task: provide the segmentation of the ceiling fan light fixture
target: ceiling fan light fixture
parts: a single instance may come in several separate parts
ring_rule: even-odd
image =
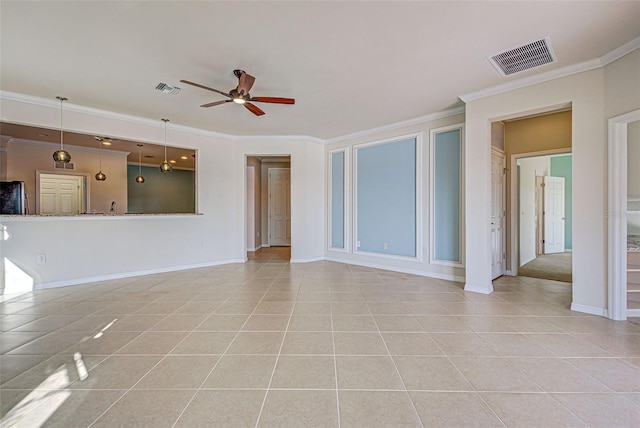
[[[246,102],[246,100],[242,98],[238,97],[239,98],[234,98],[233,101],[234,103],[241,104],[245,104]]]

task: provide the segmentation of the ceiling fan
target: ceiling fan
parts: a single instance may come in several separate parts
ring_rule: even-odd
[[[295,99],[291,98],[273,97],[252,97],[249,92],[255,82],[255,78],[243,70],[237,69],[232,72],[239,80],[238,86],[227,93],[219,90],[186,80],[180,80],[180,82],[221,94],[229,98],[228,100],[216,101],[202,105],[201,107],[210,107],[230,102],[234,102],[242,105],[254,114],[258,116],[264,115],[266,113],[251,102],[261,102],[281,104],[295,104]]]

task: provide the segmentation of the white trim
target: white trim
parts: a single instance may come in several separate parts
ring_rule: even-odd
[[[246,259],[231,259],[221,261],[200,263],[196,264],[175,266],[171,267],[144,270],[113,274],[59,281],[49,282],[37,284],[33,288],[37,290],[84,284],[96,282],[134,277],[162,273],[186,270],[207,267],[236,263],[244,263]]]
[[[586,305],[579,304],[572,302],[570,309],[573,311],[578,312],[604,317],[608,317],[608,313],[607,309]]]
[[[327,176],[327,208],[327,250],[348,253],[350,249],[349,241],[350,231],[348,219],[349,219],[349,212],[350,188],[349,171],[348,166],[350,162],[349,152],[349,147],[328,151],[327,158],[328,171]],[[332,244],[332,186],[332,155],[340,152],[344,152],[343,165],[343,205],[344,209],[343,214],[343,247],[333,247]]]
[[[263,245],[260,245],[254,248],[247,248],[247,250],[245,251],[253,252],[257,251],[263,247]]]
[[[483,294],[490,294],[494,291],[493,286],[491,283],[488,287],[484,286],[480,286],[474,285],[467,283],[465,283],[464,290],[465,291],[473,292]]]
[[[465,278],[460,276],[453,275],[434,272],[427,272],[419,270],[396,267],[397,266],[391,267],[385,265],[374,263],[351,260],[347,260],[339,258],[325,257],[324,260],[334,262],[350,265],[353,265],[367,267],[393,272],[405,273],[419,276],[452,281],[464,283]]]
[[[464,165],[465,153],[464,149],[465,135],[465,128],[464,123],[460,123],[443,127],[431,129],[429,136],[429,154],[430,172],[429,179],[430,183],[429,200],[429,226],[430,230],[429,239],[429,263],[433,264],[464,268],[465,264],[464,256],[465,252],[465,220],[464,216],[466,199],[464,190],[465,186]],[[435,135],[455,130],[460,130],[460,153],[459,166],[460,170],[459,179],[459,190],[460,194],[459,207],[459,261],[440,260],[435,258],[435,203],[434,199],[435,195]]]
[[[353,147],[353,181],[352,204],[353,228],[351,248],[353,248],[352,254],[360,254],[383,258],[408,261],[422,262],[423,258],[422,243],[422,143],[422,132],[412,133],[355,145]],[[407,256],[359,250],[357,243],[358,239],[357,214],[357,153],[359,149],[373,146],[402,141],[408,139],[415,139],[415,202],[415,230],[416,234],[415,249],[415,256]]]
[[[603,66],[605,66],[630,53],[639,48],[640,48],[640,37],[636,37],[638,38],[633,39],[625,44],[611,51],[604,55],[599,58]]]
[[[46,215],[0,215],[0,221],[5,222],[10,222],[15,221],[20,222],[37,221],[45,221],[94,220],[138,220],[144,219],[148,220],[153,219],[179,218],[200,217],[205,215],[201,213],[193,213],[157,214],[117,214],[117,215],[102,213],[104,214],[95,214],[89,213],[86,214],[62,216]],[[53,173],[51,172],[42,171],[46,173]]]
[[[305,263],[321,261],[325,260],[325,258],[323,257],[315,257],[311,258],[291,258],[289,262],[289,263],[294,264]]]
[[[114,150],[110,149],[101,149],[92,147],[84,146],[79,146],[67,143],[65,143],[65,147],[73,147],[73,150],[92,152],[96,152],[120,154],[127,156],[131,153],[127,151]],[[58,147],[61,145],[58,143],[54,143],[42,141],[31,140],[18,138],[14,138],[10,137],[8,143],[12,144],[14,143],[25,144],[51,148]],[[135,164],[137,165],[137,161]]]
[[[330,144],[372,135],[405,127],[416,125],[435,120],[465,113],[465,107],[461,106],[430,114],[411,119],[390,124],[378,127],[356,132],[325,140],[325,144]]]
[[[616,320],[627,320],[627,244],[626,240],[627,230],[626,214],[627,210],[627,127],[628,123],[640,120],[640,109],[608,119],[608,210],[607,214],[608,222],[608,313],[610,318]]]
[[[614,61],[632,52],[640,47],[640,37],[638,37],[598,58],[567,66],[515,80],[459,96],[460,99],[466,103],[475,100],[501,93],[572,75],[604,67]]]

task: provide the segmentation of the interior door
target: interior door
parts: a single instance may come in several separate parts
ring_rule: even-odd
[[[505,183],[504,179],[505,169],[505,154],[496,151],[492,151],[491,170],[491,243],[492,265],[492,279],[504,275],[506,258],[505,249],[505,232],[504,228],[505,224]]]
[[[562,253],[565,249],[565,177],[560,177],[544,176],[544,234],[545,238],[544,249],[544,254]]]
[[[81,213],[83,209],[83,192],[84,180],[82,176],[73,176],[49,174],[40,174],[39,200],[40,215],[76,215]]]
[[[268,177],[269,181],[269,246],[291,246],[291,241],[290,186],[290,168],[270,168]]]

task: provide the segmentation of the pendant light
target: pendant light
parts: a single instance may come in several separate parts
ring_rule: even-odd
[[[53,153],[53,158],[55,162],[65,163],[69,163],[71,159],[70,154],[64,150],[63,143],[63,110],[62,103],[68,99],[64,97],[60,96],[55,96],[60,102],[60,150],[58,150]]]
[[[99,163],[100,167],[99,168],[99,172],[95,175],[95,179],[98,181],[104,181],[106,180],[106,176],[101,170],[102,149],[103,138],[97,137],[95,138],[99,140]]]
[[[143,144],[137,144],[137,145],[139,148],[139,174],[135,179],[136,182],[141,184],[145,182],[145,180],[141,173],[141,155]]]
[[[163,172],[171,172],[172,170],[172,165],[168,162],[167,161],[167,123],[170,119],[163,118],[162,121],[164,121],[165,125],[165,139],[164,156],[164,160],[161,164],[160,167],[160,171]]]

